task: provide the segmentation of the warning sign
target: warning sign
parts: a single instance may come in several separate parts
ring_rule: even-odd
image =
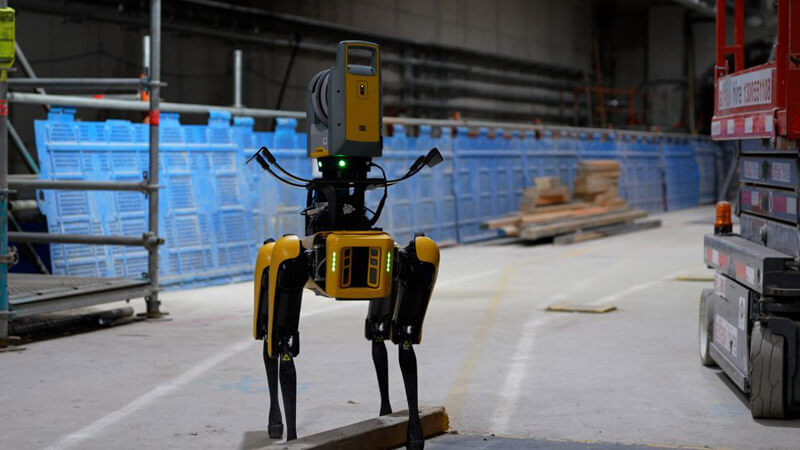
[[[772,103],[772,93],[774,68],[769,68],[737,75],[733,75],[725,77],[719,79],[718,88],[718,106],[720,110],[749,106],[768,104]]]

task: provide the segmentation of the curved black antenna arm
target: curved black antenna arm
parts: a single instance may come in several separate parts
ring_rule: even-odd
[[[300,177],[290,173],[286,170],[278,163],[276,158],[272,154],[267,147],[263,146],[253,156],[259,155],[263,158],[265,158],[269,165],[276,167],[279,171],[283,173],[287,176],[293,179],[301,182],[306,183],[310,182],[311,180]]]
[[[246,164],[248,164],[254,160],[258,163],[261,168],[269,173],[278,180],[283,183],[292,186],[306,188],[307,184],[300,184],[283,178],[276,173],[271,169],[270,164],[262,155],[262,150],[266,150],[266,147],[263,147],[247,160]],[[274,158],[267,150],[268,157],[274,162]],[[297,177],[293,178],[306,182],[311,181]],[[281,169],[279,165],[275,164],[279,169]],[[287,173],[287,175],[292,176],[292,175]]]
[[[426,166],[431,168],[441,163],[444,159],[437,147],[433,147],[425,156],[419,156],[409,168],[407,172],[402,177],[392,180],[387,180],[386,185],[392,185],[405,180],[417,174],[420,170]]]
[[[383,168],[379,165],[371,161],[370,160],[369,165],[376,168],[380,170],[382,174],[384,182],[383,184],[384,190],[382,197],[376,209],[373,213],[372,217],[369,221],[369,226],[371,227],[375,225],[379,219],[386,200],[388,195],[388,187],[389,185],[386,180],[386,174]]]

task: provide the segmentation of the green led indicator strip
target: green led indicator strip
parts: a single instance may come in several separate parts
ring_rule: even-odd
[[[389,252],[387,252],[386,269],[387,273],[391,271],[391,251]]]
[[[331,269],[332,273],[336,271],[336,253],[335,250],[332,254]]]

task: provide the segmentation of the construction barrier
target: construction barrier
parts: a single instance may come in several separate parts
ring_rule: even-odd
[[[622,161],[620,193],[633,207],[656,213],[714,202],[720,175],[718,146],[707,138],[630,132],[585,132],[543,127],[539,132],[421,126],[413,130],[397,124],[384,138],[384,156],[377,161],[390,179],[401,176],[418,156],[437,146],[445,158],[443,163],[391,188],[378,226],[392,233],[402,245],[420,231],[441,243],[464,243],[496,237],[498,231],[482,229],[481,223],[516,211],[524,189],[541,176],[559,176],[571,189],[580,159],[609,159]],[[160,252],[160,277],[165,286],[197,286],[249,279],[256,252],[265,238],[304,233],[304,218],[299,214],[306,202],[306,190],[281,184],[255,164],[244,164],[261,146],[267,146],[286,169],[306,179],[320,174],[306,154],[306,135],[297,131],[297,119],[277,118],[274,132],[255,132],[253,118],[231,118],[228,112],[211,112],[207,125],[181,125],[177,114],[162,114],[160,130],[160,234],[166,241]],[[35,121],[36,141],[43,179],[65,180],[140,181],[147,175],[148,126],[125,121],[83,122],[74,120],[74,108],[52,108],[47,120]],[[147,203],[144,195],[134,192],[73,191],[42,190],[36,195],[50,232],[141,236],[147,229]],[[52,273],[61,275],[142,277],[146,273],[147,255],[143,248],[68,244],[51,244]],[[369,191],[366,199],[373,211],[383,193],[382,188]],[[374,167],[369,176],[381,176]]]

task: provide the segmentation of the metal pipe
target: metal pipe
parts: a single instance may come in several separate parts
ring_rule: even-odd
[[[12,92],[8,95],[10,103],[40,104],[44,105],[48,104],[86,108],[123,110],[130,111],[149,111],[150,109],[147,103],[139,101],[103,98],[101,99],[86,97],[63,95],[45,95],[29,93]],[[240,108],[211,105],[175,103],[167,102],[161,102],[159,108],[163,111],[193,114],[206,114],[212,110],[227,111],[236,116],[245,116],[262,118],[291,117],[301,119],[306,118],[306,113],[299,111],[288,111],[254,108]]]
[[[38,104],[47,104],[104,109],[111,109],[137,111],[148,111],[148,106],[144,102],[114,99],[99,99],[84,97],[60,95],[43,95],[28,93],[9,93],[9,99],[10,103]],[[393,124],[448,126],[485,127],[499,127],[507,129],[530,130],[540,130],[549,129],[592,133],[593,132],[608,133],[609,129],[597,128],[575,127],[560,125],[537,125],[520,123],[471,119],[453,120],[420,118],[394,117],[384,116],[384,123]],[[306,119],[306,113],[302,111],[295,111],[253,108],[237,108],[212,105],[189,104],[162,102],[160,108],[164,111],[187,113],[207,113],[212,110],[229,111],[232,115],[264,118],[287,117],[302,119]],[[631,131],[641,135],[687,137],[691,136],[685,133],[651,132],[634,130],[616,129],[612,131],[620,132]]]
[[[26,76],[32,79],[38,78],[34,70],[28,61],[20,45],[19,46],[19,41],[15,41],[16,61],[21,65]],[[40,94],[45,94],[47,93],[44,88],[38,87],[34,90]],[[50,108],[49,105],[44,105],[45,110],[49,112]]]
[[[233,107],[237,108],[241,108],[243,106],[242,101],[242,50],[237,48],[234,52],[234,98]]]
[[[8,235],[8,240],[16,242],[57,243],[123,246],[132,246],[153,248],[157,248],[156,242],[159,240],[150,233],[146,233],[139,237],[78,234],[60,234],[37,232],[10,232]]]
[[[110,191],[136,191],[146,193],[152,190],[157,190],[159,187],[150,185],[147,181],[135,182],[92,181],[78,180],[63,180],[23,179],[16,179],[13,176],[9,181],[9,186],[13,189],[48,189],[71,190],[87,190]]]
[[[150,35],[143,35],[143,62],[142,66],[145,70],[145,74],[149,76],[150,62]]]
[[[8,111],[7,96],[8,90],[6,70],[0,70],[0,167],[0,204],[0,347],[7,345],[9,310],[8,271],[9,266],[8,247],[8,156]],[[8,8],[8,0],[0,0],[0,7]]]
[[[8,121],[8,130],[11,137],[13,141],[14,141],[19,152],[21,154],[29,169],[33,174],[39,174],[40,170],[37,164],[28,150],[26,146],[11,123]]]
[[[8,202],[9,207],[9,211],[32,210],[38,209],[38,205],[36,200],[12,200]]]
[[[160,80],[161,50],[161,0],[151,0],[151,32],[151,52],[150,73],[151,87],[149,103],[149,185],[158,185],[159,179],[159,154]],[[159,279],[158,274],[158,265],[159,245],[148,246],[148,275],[151,285],[151,291],[146,300],[147,317],[157,317],[161,314],[159,310],[160,302],[158,298]],[[148,229],[152,236],[158,236],[159,230],[159,191],[154,189],[150,191],[148,198]]]
[[[14,88],[25,87],[127,87],[138,88],[145,82],[140,78],[10,78],[8,81],[9,86]]]

